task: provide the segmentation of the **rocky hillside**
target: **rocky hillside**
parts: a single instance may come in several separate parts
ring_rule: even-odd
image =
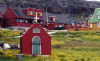
[[[91,14],[93,13],[94,9],[100,7],[100,3],[98,2],[91,2],[83,0],[0,0],[0,6],[5,7],[9,6],[20,7],[25,8],[30,7],[34,8],[32,7],[36,8],[40,8],[44,10],[45,11],[50,12],[48,13],[59,14],[65,14],[69,16],[67,17],[73,17],[77,18],[81,16],[81,18],[85,18],[86,16],[86,18]]]

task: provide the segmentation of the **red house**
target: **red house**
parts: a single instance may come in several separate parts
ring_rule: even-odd
[[[5,21],[4,22],[5,26],[4,24],[5,27],[18,28],[25,28],[30,27],[34,22],[36,14],[38,17],[38,23],[41,24],[43,23],[43,19],[42,16],[43,10],[39,9],[31,8],[24,8],[12,7],[8,7],[8,8],[4,15]]]
[[[49,33],[48,35],[45,31],[39,24],[36,23],[32,25],[28,31],[26,31],[26,33],[22,35],[21,40],[21,53],[24,54],[37,55],[50,55],[51,53],[51,36],[50,38]]]

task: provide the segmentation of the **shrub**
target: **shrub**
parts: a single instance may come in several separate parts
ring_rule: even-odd
[[[7,57],[12,58],[16,58],[16,54],[20,53],[19,52],[19,50],[5,50],[4,52],[4,56]]]

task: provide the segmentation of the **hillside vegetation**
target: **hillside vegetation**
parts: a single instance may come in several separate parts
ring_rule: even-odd
[[[93,31],[95,32],[89,31],[83,31],[85,32],[79,31],[75,31],[73,32],[59,32],[54,34],[54,36],[52,36],[52,52],[51,56],[47,57],[37,56],[39,57],[31,57],[28,55],[24,55],[23,60],[21,61],[100,61],[100,31]],[[4,55],[1,55],[0,57],[0,61],[15,61],[16,59],[16,54],[20,52],[17,50],[6,50],[5,52],[4,50]],[[20,32],[14,31],[0,31],[0,35],[4,34],[2,35],[4,36],[6,35],[8,37],[12,36],[16,36],[20,35]],[[9,39],[5,40],[7,39],[5,38],[3,39],[1,39],[7,42],[16,43],[14,42],[19,43],[19,39],[16,40],[16,39],[11,38],[11,40]],[[8,40],[10,41],[7,41]]]
[[[5,43],[15,44],[19,44],[19,38],[16,36],[20,36],[20,32],[11,30],[0,30],[0,41],[1,41]]]

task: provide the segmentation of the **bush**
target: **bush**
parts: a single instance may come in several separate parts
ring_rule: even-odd
[[[7,57],[12,58],[16,58],[16,54],[20,53],[19,52],[19,50],[5,50],[4,52],[4,56]]]

